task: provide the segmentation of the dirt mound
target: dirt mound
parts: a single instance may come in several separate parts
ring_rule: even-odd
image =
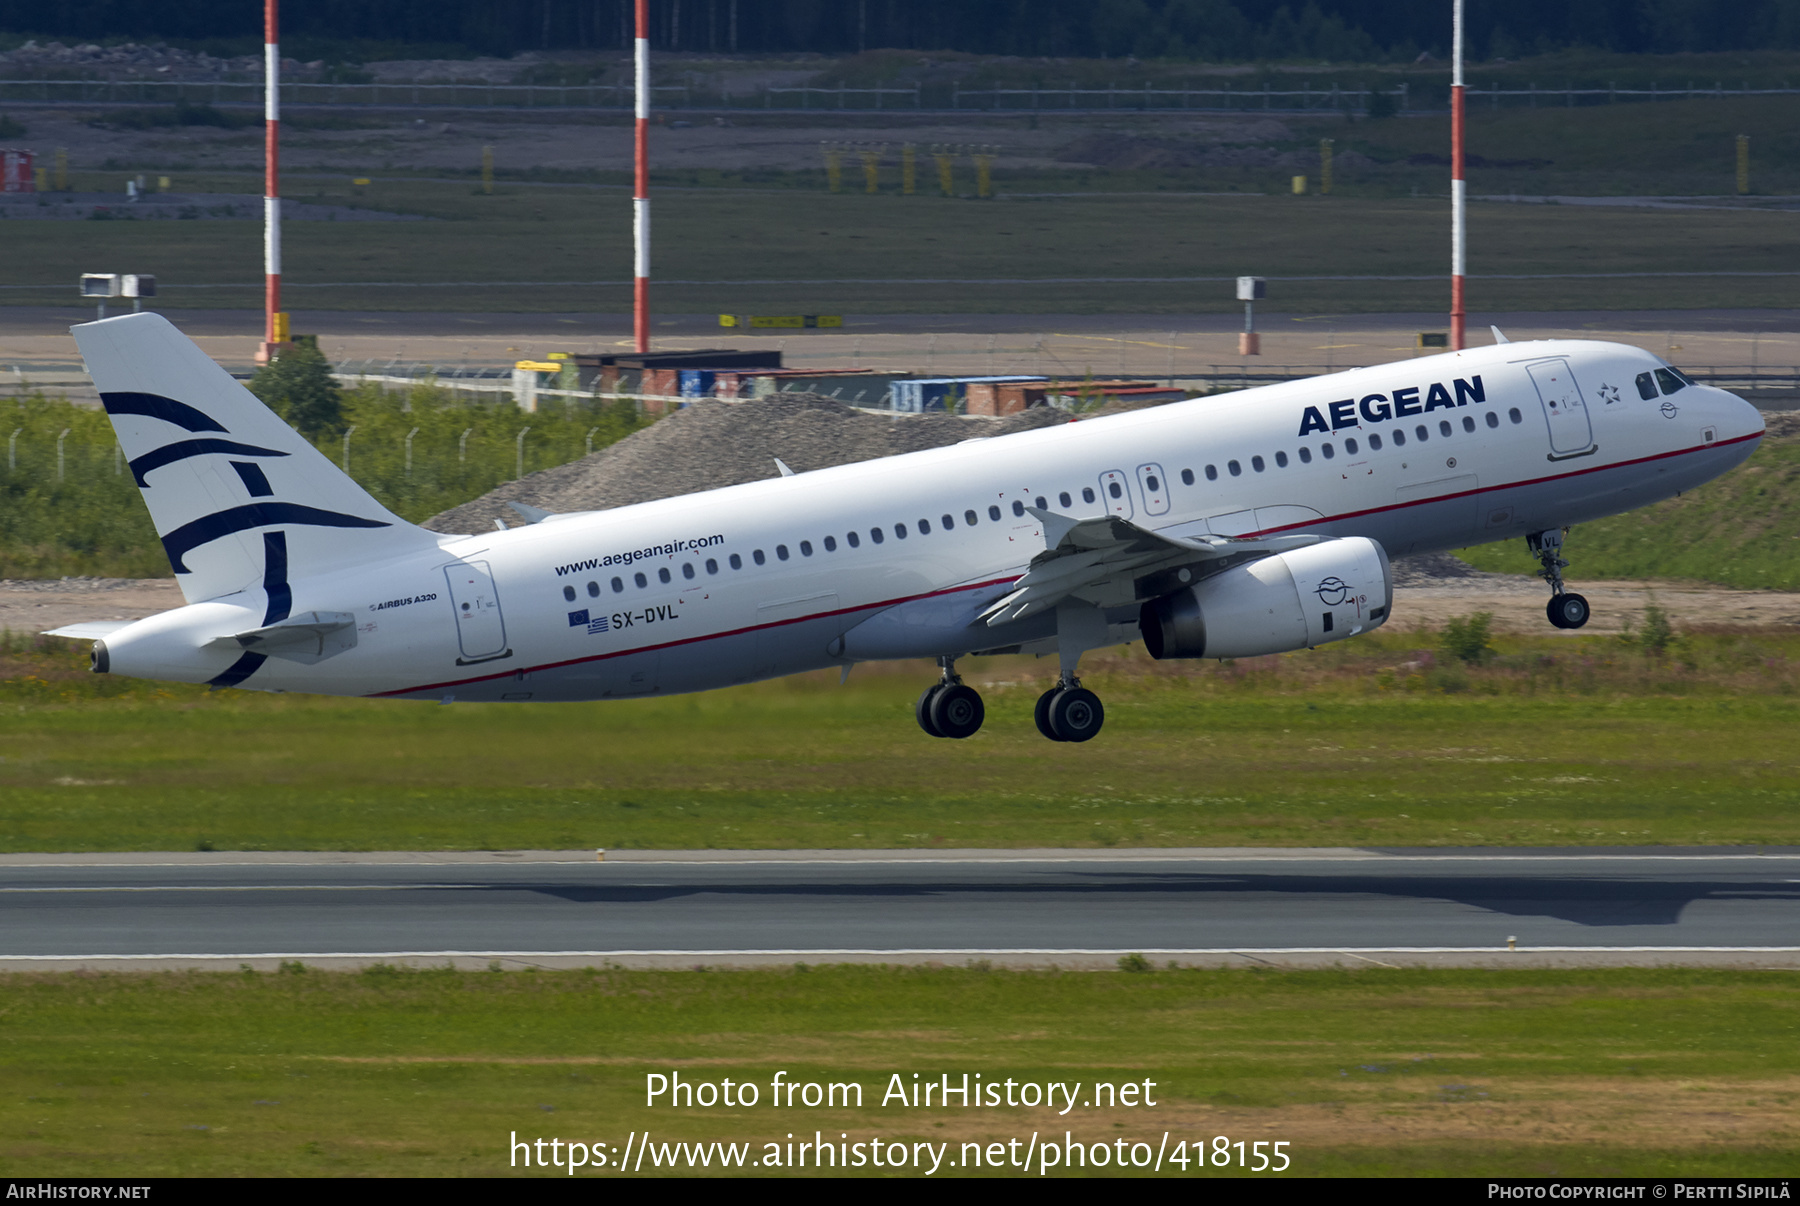
[[[1172,139],[1138,138],[1107,132],[1089,135],[1062,147],[1054,157],[1060,162],[1084,164],[1112,170],[1167,170],[1200,168],[1317,166],[1317,152],[1283,152],[1267,146],[1210,144]]]
[[[814,394],[785,393],[737,404],[703,399],[614,445],[572,463],[535,473],[425,521],[424,527],[443,533],[491,531],[497,518],[514,525],[520,518],[504,503],[514,501],[556,512],[608,509],[773,477],[777,456],[797,473],[953,444],[968,439],[1024,431],[1069,421],[1065,413],[1042,407],[1001,419],[932,415],[874,415]]]

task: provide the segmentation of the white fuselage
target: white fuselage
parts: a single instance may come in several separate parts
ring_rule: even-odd
[[[355,614],[355,647],[312,665],[272,658],[242,685],[254,689],[423,698],[568,700],[692,691],[856,661],[1040,646],[1056,636],[1049,618],[992,628],[975,620],[1044,549],[1043,526],[1027,506],[1080,518],[1110,513],[1168,535],[1305,533],[1371,537],[1393,555],[1461,547],[1571,525],[1645,505],[1714,478],[1754,452],[1764,425],[1748,403],[1697,384],[1645,399],[1634,382],[1665,363],[1632,347],[1580,340],[1501,345],[1381,366],[600,512],[559,517],[517,529],[444,539],[438,549],[294,581],[292,610]],[[256,627],[265,603],[252,589],[143,620],[108,641],[187,649],[155,676],[205,682],[232,661],[228,650],[196,657],[182,633],[213,635]],[[1108,611],[1119,639],[1131,639],[1134,607]]]

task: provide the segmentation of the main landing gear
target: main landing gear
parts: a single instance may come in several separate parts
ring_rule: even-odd
[[[1035,708],[1035,720],[1040,732],[1052,741],[1067,742],[1085,742],[1098,734],[1104,722],[1104,709],[1097,695],[1081,686],[1078,679],[1069,676],[1058,680],[1057,684],[1040,697]]]
[[[915,715],[921,730],[934,737],[960,739],[970,737],[981,728],[986,713],[979,693],[963,683],[954,670],[954,658],[939,658],[942,679],[922,692],[915,706]],[[1065,675],[1037,701],[1035,712],[1037,727],[1049,740],[1061,742],[1085,742],[1098,734],[1104,722],[1104,708],[1096,694],[1086,689],[1071,675]]]
[[[1553,594],[1546,607],[1547,618],[1553,626],[1562,629],[1579,629],[1587,623],[1590,616],[1589,604],[1583,596],[1566,590],[1561,571],[1570,564],[1561,557],[1564,529],[1553,529],[1526,535],[1528,546],[1541,565],[1540,575],[1550,586]]]
[[[921,728],[933,737],[961,739],[972,736],[982,725],[985,714],[983,702],[978,692],[963,683],[954,670],[954,657],[939,657],[942,680],[927,688],[918,699],[915,710],[916,718]]]

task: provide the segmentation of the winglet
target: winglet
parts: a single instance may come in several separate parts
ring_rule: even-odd
[[[1501,331],[1497,325],[1490,324],[1490,329],[1494,336],[1496,344],[1506,344],[1511,342]]]
[[[1026,506],[1026,511],[1038,518],[1044,524],[1044,537],[1047,549],[1054,550],[1061,544],[1065,536],[1082,521],[1032,506]]]
[[[786,477],[795,476],[794,471],[778,457],[772,458],[779,471],[781,476]]]
[[[505,505],[511,509],[530,524],[537,524],[553,516],[554,512],[519,502],[508,500]]]

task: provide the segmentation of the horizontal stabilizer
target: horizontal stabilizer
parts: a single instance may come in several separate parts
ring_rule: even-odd
[[[53,630],[46,631],[42,635],[62,637],[83,640],[100,640],[136,622],[128,620],[82,622],[63,626]]]
[[[209,641],[206,646],[213,648],[235,648],[311,665],[356,647],[355,617],[348,613],[311,611],[300,614],[278,623]]]

